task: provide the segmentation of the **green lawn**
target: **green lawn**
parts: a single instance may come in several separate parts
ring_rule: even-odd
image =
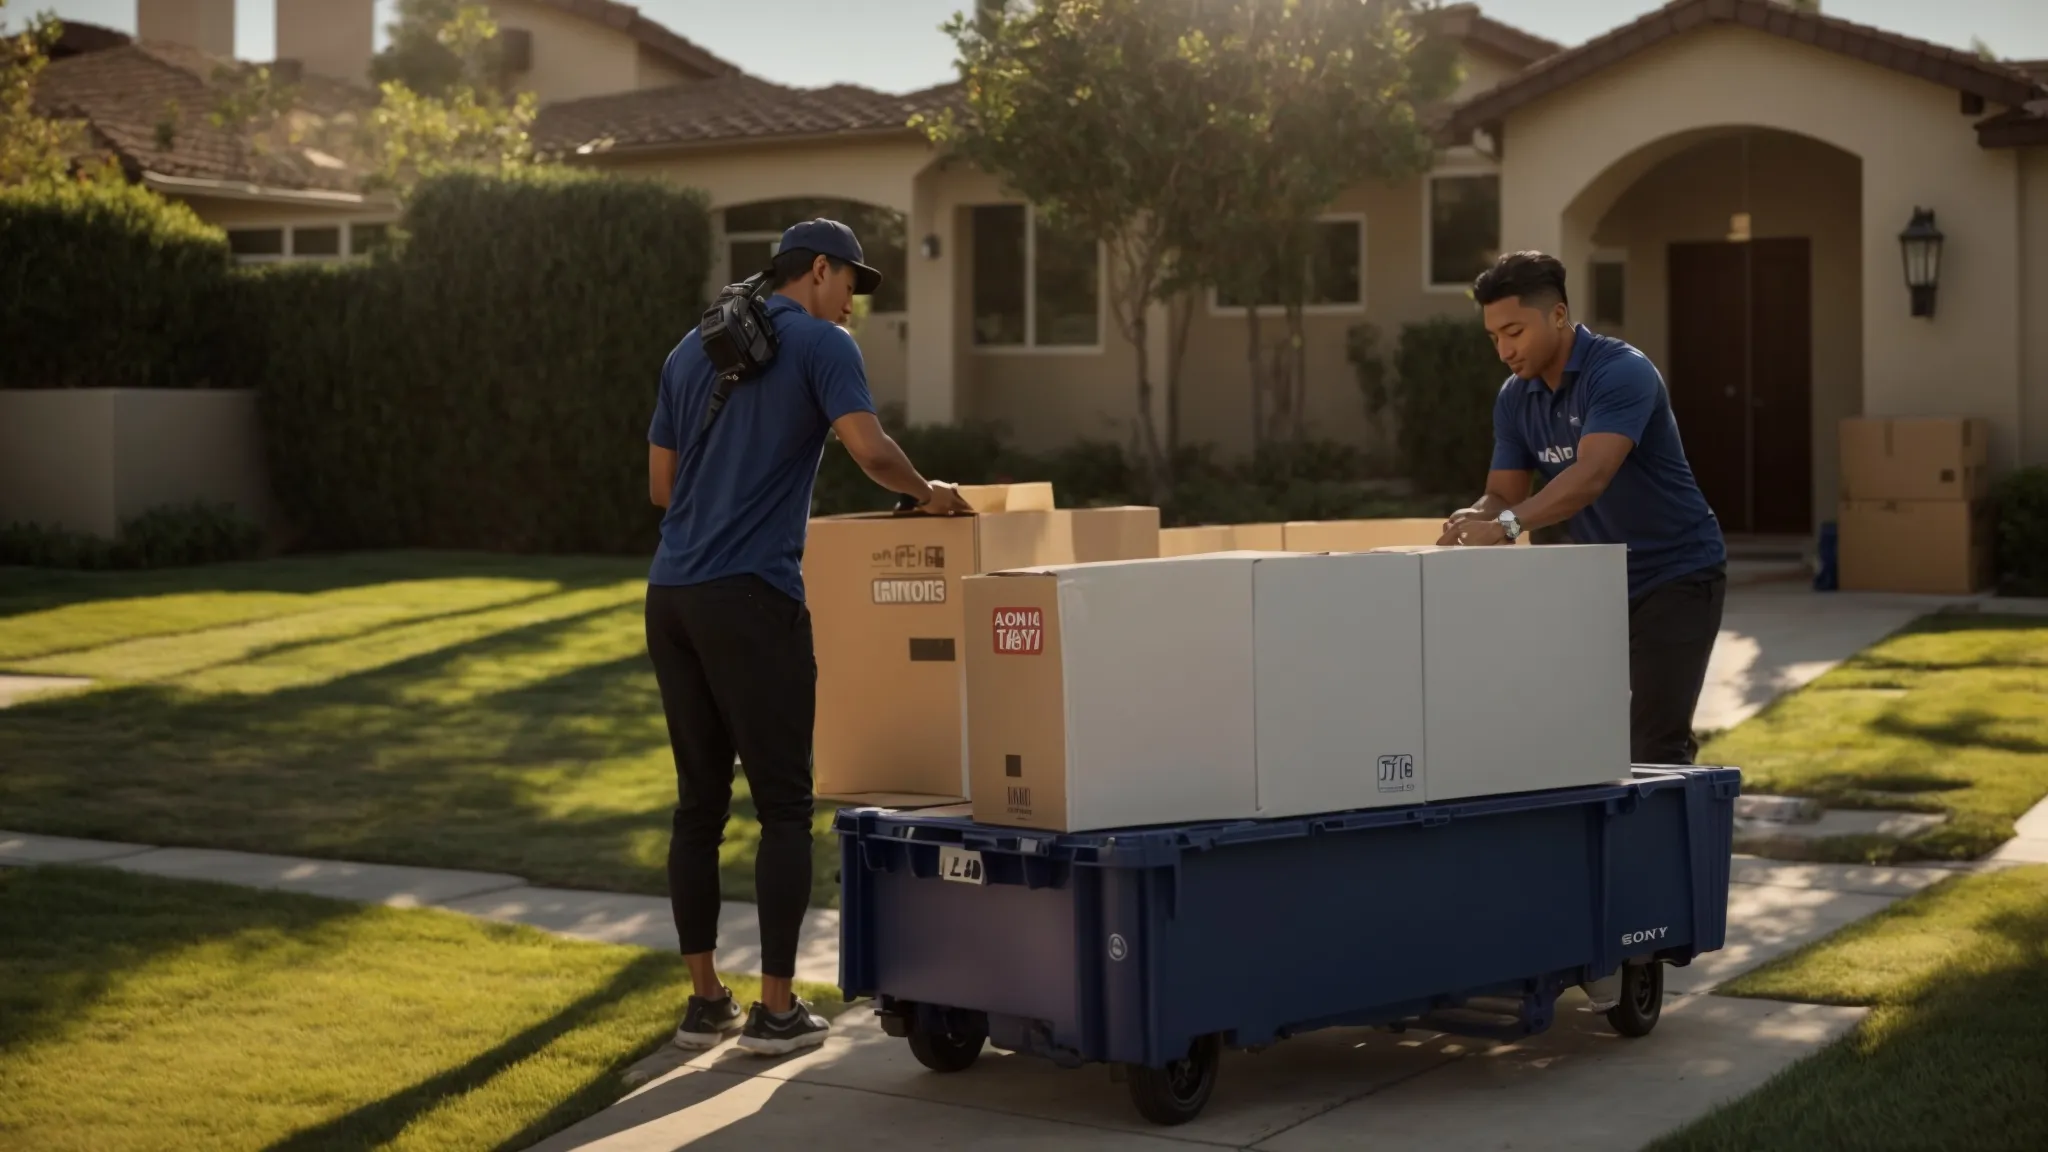
[[[1951,813],[1949,822],[1904,843],[1880,838],[1845,838],[1822,842],[1820,856],[1841,860],[1975,859],[2012,837],[2013,822],[2048,791],[2048,619],[1936,614],[1870,648],[1702,748],[1699,762],[1741,765],[1745,792],[1813,796],[1832,807],[1863,807]]]
[[[623,1069],[665,1042],[687,989],[680,958],[641,949],[576,942],[436,911],[407,911],[93,869],[0,870],[0,1149],[42,1152],[355,1149],[508,1149],[526,1146],[621,1097]],[[828,1013],[837,1007],[833,989],[805,988]],[[729,983],[744,1000],[758,995],[757,983],[736,977]]]
[[[1727,985],[1723,994],[1872,1007],[1871,1014],[1850,1037],[1783,1072],[1758,1090],[1653,1145],[1652,1152],[1865,1152],[1869,1150],[1997,1152],[2048,1149],[2048,866],[1953,879]]]
[[[0,569],[0,671],[95,677],[101,684],[85,693],[30,700],[0,713],[6,768],[0,778],[0,825],[22,831],[512,872],[542,884],[661,894],[675,777],[643,634],[644,561],[393,552],[137,573],[50,573]],[[726,894],[752,900],[752,861],[758,835],[741,779],[724,852]],[[814,901],[836,902],[829,807],[819,806]]]

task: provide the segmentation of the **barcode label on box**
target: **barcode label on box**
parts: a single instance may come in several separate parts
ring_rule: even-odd
[[[1043,611],[1037,608],[999,608],[993,612],[993,633],[994,651],[999,654],[1039,654],[1043,652],[1044,638]]]

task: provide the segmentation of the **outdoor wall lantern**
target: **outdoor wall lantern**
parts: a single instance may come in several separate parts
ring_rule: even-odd
[[[1899,236],[1904,266],[1904,273],[1911,300],[1911,314],[1916,317],[1930,317],[1934,315],[1944,235],[1936,226],[1934,210],[1915,207],[1908,226]]]
[[[940,238],[935,234],[927,234],[921,241],[920,250],[923,257],[928,260],[937,259],[940,254]]]

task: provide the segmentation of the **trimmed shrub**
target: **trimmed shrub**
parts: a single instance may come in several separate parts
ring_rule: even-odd
[[[1996,493],[1998,566],[2003,591],[2017,596],[2048,596],[2048,467],[2037,466],[2018,470],[2004,479]]]
[[[116,540],[18,522],[0,530],[0,565],[77,569],[139,569],[198,565],[256,558],[263,551],[264,533],[260,526],[240,515],[229,505],[197,502],[187,505],[165,505],[151,508],[123,524]]]
[[[208,307],[231,268],[224,232],[202,222],[187,205],[168,201],[145,188],[109,181],[0,187],[0,349],[0,388],[202,387],[218,383],[205,352],[219,316]]]
[[[1390,365],[1382,355],[1379,330],[1372,324],[1356,324],[1349,333],[1348,350],[1370,416],[1391,416],[1401,471],[1425,492],[1478,492],[1483,483],[1492,453],[1492,408],[1506,374],[1475,319],[1439,317],[1403,326]]]
[[[243,277],[231,293],[254,338],[244,369],[260,389],[276,493],[306,548],[426,546],[525,552],[637,552],[652,549],[660,511],[647,502],[644,442],[664,359],[702,314],[710,256],[709,216],[703,195],[659,182],[536,168],[511,175],[454,175],[424,182],[409,203],[401,244],[376,263],[334,268],[282,267]]]

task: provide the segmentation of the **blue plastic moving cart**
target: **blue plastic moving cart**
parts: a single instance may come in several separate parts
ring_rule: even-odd
[[[834,822],[842,853],[841,985],[848,997],[874,997],[883,1024],[935,1072],[960,1071],[975,1062],[985,1043],[1073,1066],[1104,1061],[1122,1066],[1137,1110],[1162,1125],[1192,1120],[1208,1102],[1224,1047],[1254,1048],[1322,1027],[1378,1025],[1510,1038],[1545,1031],[1563,990],[1619,974],[1619,1000],[1607,1017],[1622,1035],[1645,1036],[1661,1016],[1664,963],[1681,965],[1724,945],[1737,769],[1635,768],[1631,782],[1302,818],[1064,834],[979,825],[966,819],[873,808],[841,809]]]

